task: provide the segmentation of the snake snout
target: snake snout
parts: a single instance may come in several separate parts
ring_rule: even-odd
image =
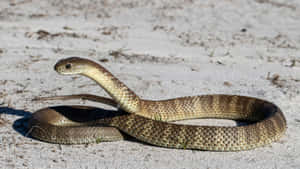
[[[56,65],[55,63],[54,70],[59,73],[60,73],[60,74],[64,72],[63,67],[61,64],[57,63]]]

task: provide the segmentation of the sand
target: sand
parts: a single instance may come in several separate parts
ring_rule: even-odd
[[[300,5],[299,1],[277,0],[254,0],[244,1],[234,0],[220,1],[216,0],[208,1],[178,0],[150,1],[144,0],[128,1],[54,0],[2,0],[0,4],[0,149],[0,168],[28,168],[32,169],[51,168],[80,168],[85,169],[106,168],[157,168],[190,169],[203,168],[207,169],[256,168],[300,168],[300,163],[300,94],[300,49]],[[53,69],[53,65],[60,59],[72,56],[78,56],[95,60],[108,69],[144,99],[164,99],[191,95],[214,94],[235,94],[256,97],[274,102],[282,109],[287,119],[288,127],[286,134],[278,141],[266,146],[249,151],[235,152],[214,152],[170,149],[152,146],[135,141],[123,141],[84,145],[60,145],[45,143],[28,137],[26,127],[28,118],[34,111],[47,106],[76,104],[81,105],[92,105],[112,109],[100,104],[81,100],[36,102],[31,101],[34,97],[84,93],[88,93],[107,96],[105,92],[91,80],[80,76],[60,76]]]

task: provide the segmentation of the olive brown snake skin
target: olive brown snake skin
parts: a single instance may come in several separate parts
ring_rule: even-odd
[[[77,95],[72,97],[83,98],[106,103],[117,107],[123,111],[111,112],[92,107],[82,106],[60,106],[41,109],[34,113],[29,122],[30,135],[40,140],[54,143],[65,144],[76,144],[93,142],[121,140],[123,137],[119,130],[143,142],[162,147],[188,149],[194,149],[216,151],[234,151],[247,150],[266,145],[279,139],[284,133],[286,129],[286,121],[284,116],[279,107],[274,104],[264,100],[245,96],[231,95],[213,95],[191,96],[166,100],[153,101],[140,99],[137,95],[108,71],[100,65],[92,61],[77,57],[73,57],[61,60],[55,65],[55,70],[61,74],[78,74],[86,76],[92,79],[100,85],[112,98],[110,99],[92,95]],[[195,118],[212,118],[239,120],[251,122],[249,124],[241,126],[201,126],[176,124],[166,122]],[[69,96],[61,96],[61,98],[66,98]]]

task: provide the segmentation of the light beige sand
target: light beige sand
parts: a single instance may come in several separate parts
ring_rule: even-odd
[[[0,136],[0,168],[66,168],[80,168],[84,169],[107,168],[187,168],[191,169],[202,168],[208,169],[255,168],[300,168],[300,162],[300,49],[300,1],[276,0],[252,0],[246,1],[234,0],[220,1],[168,0],[162,1],[158,0],[149,2],[147,0],[123,1],[54,0],[50,2],[38,0],[2,0],[0,4]],[[78,56],[92,59],[100,62],[144,99],[164,99],[182,96],[220,93],[246,95],[269,100],[279,105],[287,117],[288,127],[286,135],[279,141],[268,146],[249,151],[226,153],[169,149],[151,146],[131,141],[125,141],[84,145],[59,145],[44,143],[24,136],[24,127],[29,114],[43,107],[67,104],[104,105],[76,100],[70,101],[32,102],[31,99],[37,96],[49,96],[67,94],[89,93],[106,96],[105,92],[93,82],[85,77],[73,76],[60,76],[52,69],[57,60],[72,56]]]

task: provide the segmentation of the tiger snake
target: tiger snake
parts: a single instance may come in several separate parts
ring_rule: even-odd
[[[59,60],[53,68],[59,73],[66,75],[76,74],[83,75],[93,80],[105,90],[113,99],[87,94],[51,97],[54,99],[64,99],[81,98],[101,102],[118,107],[120,111],[116,111],[112,112],[94,107],[84,106],[60,106],[43,108],[34,113],[29,121],[29,127],[31,136],[40,140],[53,143],[66,144],[80,144],[93,142],[112,141],[123,139],[123,135],[119,131],[135,138],[140,141],[153,145],[170,148],[187,149],[193,149],[215,151],[236,151],[247,150],[266,145],[279,139],[286,132],[286,120],[280,108],[270,102],[256,98],[236,95],[212,95],[190,96],[165,100],[154,101],[141,99],[130,89],[123,83],[98,63],[87,59],[76,57],[72,57]],[[234,126],[210,126],[188,125],[169,123],[171,121],[175,121],[196,118],[205,118],[228,119],[250,122],[246,125]]]

